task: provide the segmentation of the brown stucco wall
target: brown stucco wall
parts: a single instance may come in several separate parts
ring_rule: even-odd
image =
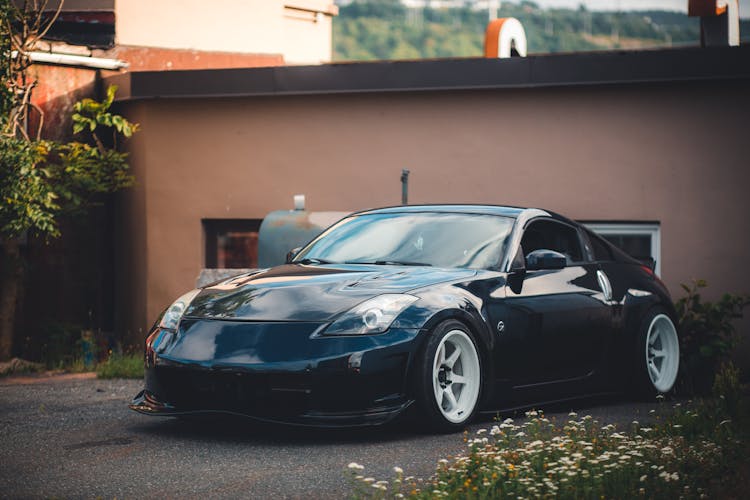
[[[137,133],[129,141],[129,161],[136,180],[134,187],[116,193],[115,238],[115,319],[115,329],[123,338],[127,344],[140,345],[147,334],[147,328],[153,323],[148,323],[147,301],[148,267],[146,229],[148,223],[146,209],[146,187],[148,183],[148,166],[151,161],[149,152],[158,149],[158,138],[150,134]],[[134,123],[148,123],[149,111],[145,105],[136,103],[127,107],[127,115]]]
[[[306,193],[310,210],[353,210],[400,203],[400,169],[410,168],[410,203],[473,202],[545,207],[576,219],[661,221],[663,279],[676,294],[680,283],[698,277],[709,280],[713,294],[726,291],[750,291],[748,268],[741,265],[750,252],[747,216],[750,210],[747,132],[743,128],[750,113],[750,90],[743,83],[695,83],[477,91],[142,101],[125,105],[126,115],[142,124],[141,136],[130,144],[139,185],[129,201],[130,224],[122,229],[136,231],[129,260],[136,282],[145,273],[141,289],[130,289],[130,328],[146,327],[171,300],[192,287],[203,262],[202,218],[261,218],[271,210],[290,208],[293,193]]]

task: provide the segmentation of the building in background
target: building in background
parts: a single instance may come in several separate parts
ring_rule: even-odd
[[[401,168],[410,168],[410,203],[485,203],[544,207],[584,221],[640,258],[653,257],[665,282],[677,297],[681,284],[696,278],[708,279],[711,292],[747,292],[750,274],[741,264],[750,251],[750,234],[745,229],[750,203],[745,191],[750,183],[743,125],[750,113],[750,46],[536,56],[530,58],[443,60],[290,67],[129,74],[110,80],[129,90],[118,101],[124,114],[144,127],[130,145],[138,186],[122,196],[120,208],[120,314],[117,326],[144,334],[150,322],[176,297],[193,287],[202,268],[214,266],[233,235],[250,240],[268,212],[291,207],[292,195],[305,192],[310,210],[352,211],[401,203]],[[251,251],[237,267],[255,267]]]
[[[332,21],[338,10],[331,0],[214,0],[210,1],[160,0],[156,2],[149,0],[114,0],[115,30],[115,45],[126,47],[156,47],[168,49],[188,49],[197,51],[252,54],[279,54],[285,64],[318,64],[331,61],[331,43]]]
[[[35,103],[45,112],[46,129],[50,137],[60,138],[70,131],[69,118],[73,104],[83,97],[92,96],[97,92],[96,83],[111,71],[137,71],[264,67],[294,64],[317,64],[329,62],[332,56],[332,18],[338,14],[338,8],[329,0],[228,0],[200,1],[161,0],[157,2],[142,0],[65,0],[57,21],[37,49],[34,59],[38,62],[34,69],[40,84],[34,94]],[[55,11],[60,2],[52,0],[47,7],[50,13]]]

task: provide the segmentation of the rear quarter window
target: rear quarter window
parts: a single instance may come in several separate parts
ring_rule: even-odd
[[[610,261],[614,260],[612,253],[608,245],[599,237],[588,232],[589,240],[590,240],[595,260],[598,261]]]

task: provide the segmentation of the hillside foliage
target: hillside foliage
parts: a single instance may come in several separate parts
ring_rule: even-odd
[[[483,55],[484,34],[488,21],[487,11],[476,11],[469,8],[411,9],[404,6],[397,0],[360,0],[341,7],[339,15],[334,20],[334,61],[410,59],[460,57],[478,57]],[[531,2],[525,1],[517,3],[503,1],[498,17],[514,17],[520,20],[526,31],[529,54],[620,49],[631,49],[691,45],[698,45],[700,38],[699,20],[677,12],[656,11],[620,12],[589,11],[582,7],[578,9],[544,9]],[[750,40],[750,21],[742,21],[741,31]]]

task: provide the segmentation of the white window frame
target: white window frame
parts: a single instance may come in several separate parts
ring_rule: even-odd
[[[593,232],[603,236],[613,235],[618,236],[643,236],[647,235],[651,237],[651,255],[654,259],[656,263],[654,272],[661,277],[661,233],[659,224],[651,222],[647,223],[627,222],[620,223],[616,222],[585,222],[584,225]]]

